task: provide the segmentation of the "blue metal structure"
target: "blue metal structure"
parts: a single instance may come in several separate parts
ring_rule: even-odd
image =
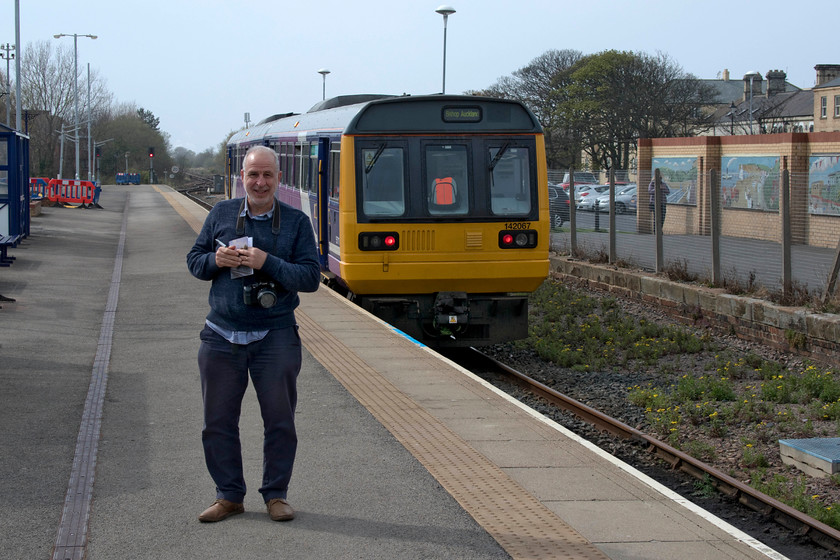
[[[29,181],[29,137],[0,123],[0,239],[4,245],[13,247],[22,239],[28,236],[30,232]]]

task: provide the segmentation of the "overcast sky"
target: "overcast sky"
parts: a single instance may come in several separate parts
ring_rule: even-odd
[[[132,102],[155,113],[174,147],[182,146],[197,152],[219,145],[228,133],[244,127],[244,113],[249,112],[253,123],[278,112],[304,112],[321,99],[323,81],[318,69],[327,68],[326,97],[353,93],[424,94],[441,92],[443,57],[443,17],[435,12],[443,0],[319,0],[315,1],[215,0],[20,0],[20,45],[44,41],[64,42],[72,48],[73,38],[53,39],[53,34],[95,34],[99,39],[78,38],[78,62],[83,80],[87,63],[100,74],[118,102]],[[587,0],[455,0],[446,3],[457,11],[447,19],[446,93],[485,88],[551,49],[574,49],[588,55],[609,49],[668,54],[683,70],[700,78],[716,78],[726,68],[736,80],[751,71],[785,70],[788,81],[803,89],[814,87],[815,65],[840,63],[834,32],[822,31],[836,14],[836,2],[809,0],[798,15],[795,3],[769,0],[760,3],[713,0]],[[15,43],[14,0],[0,0],[0,44]]]

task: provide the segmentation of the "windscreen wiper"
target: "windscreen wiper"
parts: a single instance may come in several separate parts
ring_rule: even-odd
[[[498,162],[503,155],[509,147],[509,141],[502,146],[502,147],[497,153],[492,160],[489,165],[489,171],[493,171]]]
[[[385,142],[378,147],[376,152],[371,160],[364,170],[367,175],[372,169],[385,149]]]

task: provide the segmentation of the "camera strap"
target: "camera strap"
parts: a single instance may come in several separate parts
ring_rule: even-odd
[[[242,203],[241,203],[236,224],[236,233],[240,236],[244,234],[245,226],[245,219],[246,215],[245,213],[246,197],[243,197]],[[279,202],[275,197],[274,202],[272,220],[272,234],[277,235],[280,230],[280,206]]]
[[[271,229],[274,241],[273,246],[272,255],[276,255],[277,250],[278,236],[280,229],[280,212],[281,210],[279,201],[275,197],[274,202],[272,220],[272,227]],[[246,198],[244,196],[240,207],[236,224],[236,232],[239,237],[245,234],[245,220],[247,213],[245,212]]]

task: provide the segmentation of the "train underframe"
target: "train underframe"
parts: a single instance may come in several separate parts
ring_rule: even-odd
[[[349,294],[350,300],[420,342],[434,348],[457,348],[495,344],[528,337],[528,297],[523,294],[491,294],[456,292],[440,292],[433,294],[405,294],[367,295]]]

